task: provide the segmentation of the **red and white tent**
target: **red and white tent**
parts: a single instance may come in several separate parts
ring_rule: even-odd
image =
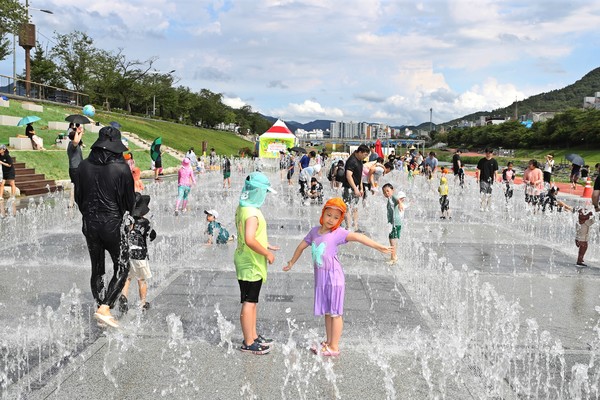
[[[263,158],[279,158],[279,151],[284,151],[288,148],[294,147],[296,144],[296,137],[290,130],[283,121],[278,119],[268,130],[259,137],[259,156]]]
[[[273,125],[273,126],[266,131],[266,132],[261,135],[261,139],[265,134],[266,136],[264,137],[284,137],[288,138],[291,137],[286,135],[291,135],[295,136],[290,130],[287,126],[282,120],[278,119]]]

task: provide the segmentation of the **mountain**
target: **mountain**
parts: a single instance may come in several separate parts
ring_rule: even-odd
[[[583,104],[583,98],[587,96],[593,96],[595,92],[600,92],[600,67],[589,72],[576,82],[561,89],[558,89],[532,96],[521,101],[516,102],[516,108],[514,101],[511,105],[488,112],[482,111],[468,115],[446,122],[445,125],[454,125],[462,120],[478,120],[480,116],[515,117],[515,108],[519,117],[533,111],[537,112],[548,111],[560,112],[565,111],[570,108],[581,108]]]
[[[334,120],[315,120],[304,124],[299,122],[293,121],[284,121],[285,123],[292,132],[294,132],[298,129],[303,129],[309,131],[316,129],[320,129],[325,131],[330,129],[330,123],[335,122]],[[266,119],[272,123],[276,122],[278,118],[273,117],[264,115],[261,115]]]

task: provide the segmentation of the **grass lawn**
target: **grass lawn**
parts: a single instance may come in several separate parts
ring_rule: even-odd
[[[110,113],[98,112],[95,117],[95,121],[107,126],[110,121],[118,121],[122,126],[121,130],[134,133],[140,137],[150,142],[162,135],[164,145],[185,152],[191,147],[195,148],[196,154],[201,155],[202,142],[206,140],[208,151],[213,146],[218,154],[238,154],[239,150],[246,147],[253,148],[253,144],[229,132],[216,131],[163,121],[132,117],[125,115]],[[39,151],[11,150],[10,154],[20,162],[25,162],[27,166],[35,168],[37,173],[44,173],[48,179],[68,179],[68,161],[65,149],[56,149],[53,145],[57,136],[66,132],[48,129],[48,121],[63,121],[67,115],[81,113],[81,109],[51,104],[42,104],[45,110],[41,113],[32,112],[22,109],[21,102],[11,99],[9,108],[0,107],[0,115],[23,117],[29,115],[38,115],[42,120],[33,123],[37,135],[44,139],[45,152]],[[143,170],[150,169],[151,163],[149,152],[129,143],[137,166]],[[0,143],[8,144],[9,138],[25,134],[25,126],[0,126]],[[163,167],[172,167],[180,165],[180,161],[169,154],[163,154]],[[94,133],[86,133],[83,139],[87,146],[84,150],[84,158],[88,156],[90,146],[98,136]]]

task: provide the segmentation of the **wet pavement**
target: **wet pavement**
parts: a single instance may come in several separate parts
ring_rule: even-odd
[[[452,398],[515,398],[527,390],[525,381],[534,382],[549,374],[560,375],[561,361],[568,380],[573,364],[589,364],[595,342],[600,288],[600,251],[590,245],[588,269],[575,267],[571,215],[545,216],[526,211],[516,200],[506,208],[497,192],[493,211],[482,213],[477,208],[477,194],[471,186],[451,199],[452,220],[440,220],[436,195],[426,186],[395,177],[413,198],[402,234],[399,265],[387,265],[386,256],[354,243],[344,246],[341,258],[347,280],[342,354],[332,359],[312,354],[310,347],[324,338],[323,321],[313,315],[313,278],[308,251],[288,274],[280,269],[320,214],[318,206],[301,206],[296,198],[296,189],[280,183],[271,175],[279,196],[268,199],[263,210],[268,221],[270,242],[282,246],[261,293],[258,322],[259,332],[276,340],[271,353],[260,357],[240,352],[239,291],[232,262],[234,245],[204,247],[204,209],[219,207],[221,222],[231,230],[238,191],[222,191],[218,177],[204,177],[205,186],[192,193],[190,212],[178,218],[171,213],[175,183],[149,184],[153,222],[160,237],[150,247],[150,265],[155,274],[148,294],[152,308],[144,313],[135,307],[120,318],[121,329],[98,329],[92,318],[93,304],[89,290],[89,261],[78,214],[61,208],[61,223],[31,214],[39,226],[33,235],[34,243],[11,243],[0,263],[0,323],[8,327],[13,336],[29,336],[30,345],[20,352],[31,354],[28,366],[10,375],[17,381],[1,391],[1,398],[52,399],[127,399],[131,398],[268,399]],[[513,345],[515,363],[509,376],[490,377],[484,368],[501,356],[491,347],[505,345],[510,330],[492,340],[484,337],[498,327],[497,319],[519,331]],[[387,229],[377,222],[385,219],[385,203],[381,195],[370,198],[369,207],[362,209],[361,227],[376,241],[387,242]],[[540,350],[531,346],[536,341],[562,344],[559,363],[536,367],[542,372],[523,371],[530,361],[520,360]],[[538,389],[538,396],[552,398],[570,397],[569,389],[550,384]],[[47,345],[35,345],[35,336],[55,336]],[[73,346],[55,346],[62,331]],[[137,297],[135,283],[131,286],[132,304]],[[467,349],[482,349],[483,357]],[[57,208],[65,205],[62,199],[56,199]],[[566,199],[575,204],[582,201],[574,197]]]

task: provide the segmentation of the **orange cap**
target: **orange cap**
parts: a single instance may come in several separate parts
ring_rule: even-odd
[[[327,208],[331,208],[339,210],[342,214],[340,219],[336,225],[331,230],[333,231],[339,227],[344,219],[346,211],[346,205],[341,197],[337,197],[328,200],[324,205],[320,219],[320,224],[323,225],[323,219],[324,213]]]

